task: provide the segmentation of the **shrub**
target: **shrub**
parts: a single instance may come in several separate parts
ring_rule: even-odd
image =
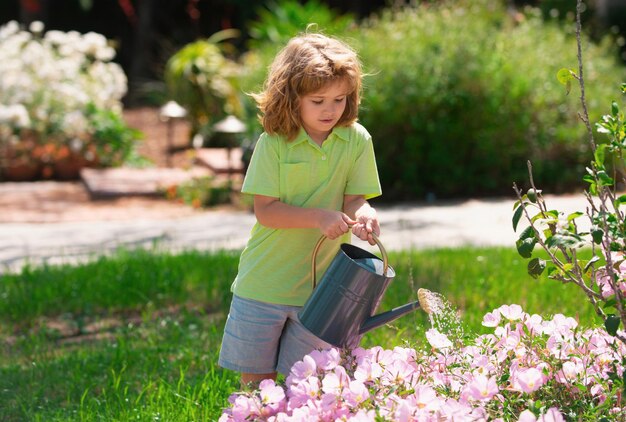
[[[575,109],[577,102],[575,96],[565,97],[555,75],[565,64],[576,65],[576,48],[572,22],[544,22],[538,9],[525,9],[524,13],[509,14],[499,2],[477,1],[450,1],[384,10],[381,14],[361,23],[356,30],[327,31],[349,42],[359,53],[369,76],[365,77],[360,119],[373,136],[385,200],[420,199],[434,194],[439,197],[510,194],[510,181],[526,179],[526,160],[533,159],[536,178],[558,193],[578,185],[588,151],[583,128],[578,124]],[[598,45],[586,40],[589,60],[588,76],[591,116],[600,117],[596,108],[611,96],[609,86],[620,81],[625,72],[616,61],[610,39],[606,38]],[[246,56],[242,87],[247,92],[260,90],[267,67],[280,45],[267,44]],[[250,124],[255,125],[256,108],[248,97],[245,104]]]
[[[536,178],[554,183],[554,191],[562,191],[572,187],[584,170],[583,157],[587,153],[584,130],[576,120],[576,98],[564,98],[555,75],[563,63],[576,64],[576,47],[573,28],[543,21],[537,9],[527,9],[525,13],[511,16],[497,2],[459,2],[435,6],[390,10],[362,25],[362,31],[353,35],[354,43],[371,75],[366,82],[361,119],[374,138],[385,198],[421,198],[430,192],[438,196],[456,196],[508,194],[510,187],[506,180],[523,180],[526,174],[526,160],[530,158],[535,164]],[[608,86],[625,72],[614,62],[607,40],[604,45],[588,45],[590,97],[600,101],[610,97]]]
[[[22,30],[16,22],[10,22],[0,28],[0,157],[0,169],[18,163],[53,166],[58,162],[69,159],[91,165],[106,165],[121,164],[131,153],[132,148],[140,134],[126,126],[121,118],[121,100],[127,89],[127,79],[120,66],[111,61],[115,53],[102,35],[94,33],[81,34],[74,32],[48,31],[44,33],[42,24],[38,22],[32,23],[30,31]],[[102,129],[106,128],[106,136],[102,136]]]
[[[482,323],[494,331],[463,342],[456,341],[439,328],[433,327],[425,334],[431,347],[423,350],[407,347],[396,347],[392,351],[378,346],[368,349],[314,351],[293,365],[284,387],[271,380],[262,381],[258,390],[233,394],[229,399],[230,405],[221,416],[220,421],[344,420],[349,421],[431,421],[454,420],[477,421],[510,421],[621,420],[625,410],[620,402],[626,347],[601,329],[581,329],[573,318],[558,314],[549,319],[525,313],[519,305],[502,305],[485,315]]]

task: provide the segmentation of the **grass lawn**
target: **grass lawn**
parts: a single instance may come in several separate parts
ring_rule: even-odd
[[[238,374],[216,367],[222,331],[230,300],[229,286],[236,273],[239,252],[184,252],[176,255],[144,251],[120,251],[116,255],[78,266],[26,268],[20,274],[0,276],[0,421],[40,420],[44,421],[89,420],[123,421],[134,420],[198,421],[218,419],[229,395],[239,389]],[[525,273],[526,264],[513,248],[461,248],[413,251],[389,254],[389,262],[397,274],[380,306],[381,311],[415,300],[417,289],[423,287],[443,294],[460,311],[466,333],[484,332],[480,322],[485,313],[502,304],[518,303],[527,311],[548,316],[557,312],[576,317],[585,327],[599,323],[583,294],[571,286],[564,286],[547,279],[534,280]],[[366,347],[423,344],[425,331],[430,327],[426,314],[418,311],[368,333],[361,344]]]

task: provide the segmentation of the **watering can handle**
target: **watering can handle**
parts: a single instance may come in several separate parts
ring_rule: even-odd
[[[312,258],[312,271],[311,269],[312,277],[312,284],[314,290],[317,284],[316,275],[316,260],[317,254],[323,242],[327,237],[324,235],[322,235],[315,246],[313,251]],[[388,260],[387,253],[381,242],[376,234],[372,232],[372,236],[381,253],[383,262],[383,274],[386,274],[388,267]],[[348,226],[351,228],[351,225]]]

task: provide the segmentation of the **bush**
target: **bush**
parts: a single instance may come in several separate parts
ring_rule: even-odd
[[[456,1],[385,10],[381,15],[361,23],[357,30],[334,34],[350,43],[359,53],[369,75],[365,79],[360,119],[373,136],[385,200],[421,199],[426,196],[451,197],[511,194],[511,182],[526,179],[526,160],[533,160],[536,179],[556,193],[566,191],[578,185],[588,151],[584,130],[576,116],[577,99],[573,96],[565,97],[556,76],[561,67],[576,67],[576,45],[573,23],[544,22],[538,9],[526,9],[524,13],[509,14],[499,2],[477,1]],[[611,87],[620,82],[625,72],[615,60],[610,39],[606,39],[599,44],[586,42],[588,59],[587,78],[592,120],[601,117],[597,107],[612,97]],[[247,92],[259,90],[277,46],[272,44],[248,55],[242,86]],[[251,122],[257,112],[249,98],[247,108]]]
[[[388,349],[378,346],[367,349],[314,351],[293,365],[283,387],[268,379],[261,382],[257,390],[234,393],[229,399],[230,405],[219,418],[220,422],[310,420],[390,421],[539,421],[592,420],[616,421],[623,420],[624,408],[620,400],[624,382],[621,376],[626,347],[601,330],[578,327],[575,319],[557,313],[551,319],[525,313],[520,305],[501,305],[484,316],[483,325],[494,329],[491,333],[469,339],[456,339],[436,324],[425,333],[431,349],[400,347]]]
[[[31,24],[30,31],[22,30],[14,20],[0,28],[0,88],[0,170],[6,171],[9,166],[20,165],[30,166],[35,169],[45,166],[43,176],[48,177],[55,175],[57,164],[65,162],[76,165],[120,165],[132,152],[133,147],[140,134],[126,126],[121,117],[121,100],[127,89],[127,79],[120,66],[111,61],[115,53],[102,35],[94,33],[81,34],[74,32],[49,31],[44,33],[42,24],[38,22]]]
[[[576,46],[573,27],[544,22],[536,9],[528,9],[525,14],[509,15],[499,5],[481,1],[469,6],[464,1],[437,7],[406,8],[399,11],[389,11],[362,26],[362,31],[354,36],[355,44],[372,76],[367,81],[360,119],[373,135],[385,197],[389,199],[415,199],[431,193],[437,196],[456,196],[510,194],[510,181],[526,179],[526,162],[529,158],[534,163],[536,179],[554,182],[553,191],[571,190],[583,172],[587,148],[584,129],[576,119],[576,97],[564,98],[563,89],[556,79],[557,70],[562,66],[576,67]],[[621,80],[624,70],[614,61],[607,41],[602,45],[588,45],[588,76],[590,97],[601,101],[611,97],[611,86]],[[592,112],[599,116],[594,107],[598,103],[590,105]]]

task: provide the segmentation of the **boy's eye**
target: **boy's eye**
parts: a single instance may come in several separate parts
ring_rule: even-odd
[[[313,103],[318,105],[321,104],[322,104],[323,100],[312,100]]]

